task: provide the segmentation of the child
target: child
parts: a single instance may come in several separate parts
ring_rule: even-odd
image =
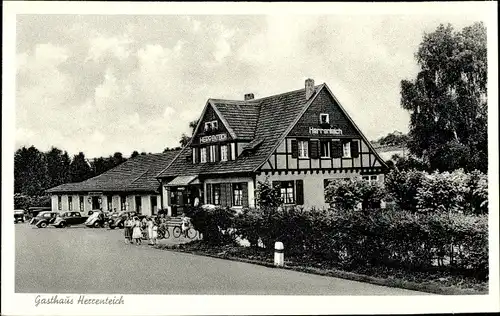
[[[141,223],[138,218],[137,216],[135,219],[133,230],[133,234],[132,236],[135,240],[137,245],[141,245],[142,243],[142,236]]]
[[[184,213],[182,216],[182,223],[181,227],[182,231],[184,237],[187,238],[188,231],[190,227],[190,221],[189,217],[187,217]]]
[[[157,244],[158,232],[158,225],[155,223],[153,226],[152,230],[152,234],[151,239],[152,245],[156,245]]]

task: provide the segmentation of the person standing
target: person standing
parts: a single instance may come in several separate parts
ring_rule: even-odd
[[[126,242],[127,243],[133,244],[132,235],[133,224],[131,219],[130,219],[128,215],[127,216],[124,222],[124,231]]]
[[[182,223],[181,226],[182,233],[185,238],[187,238],[188,231],[190,227],[190,220],[189,216],[188,218],[184,212],[181,218]]]
[[[141,245],[142,243],[142,239],[141,222],[137,216],[134,221],[133,232],[132,238],[134,239],[137,245]]]
[[[153,226],[155,226],[153,221],[151,217],[148,216],[147,223],[147,236],[151,245],[153,242]]]
[[[158,226],[155,222],[152,228],[152,234],[151,239],[152,245],[156,245],[157,244],[158,232]]]

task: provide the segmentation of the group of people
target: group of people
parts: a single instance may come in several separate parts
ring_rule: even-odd
[[[164,238],[167,228],[168,230],[167,218],[163,215],[154,218],[150,216],[145,217],[141,221],[138,216],[132,217],[127,216],[124,222],[124,227],[125,243],[132,244],[141,245],[143,237],[148,240],[150,245],[155,245],[158,243],[158,239]],[[187,232],[191,226],[190,219],[183,213],[181,228],[183,236],[187,238]]]

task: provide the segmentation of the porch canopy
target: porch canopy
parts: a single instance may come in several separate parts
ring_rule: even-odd
[[[178,176],[171,181],[167,184],[167,187],[188,186],[189,185],[200,184],[199,180],[198,179],[198,175],[191,175],[189,176]]]

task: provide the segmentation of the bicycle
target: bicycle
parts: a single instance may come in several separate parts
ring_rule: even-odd
[[[175,225],[177,226],[173,226],[173,236],[174,238],[178,238],[182,235],[182,231],[181,226]],[[198,234],[196,230],[195,230],[191,225],[187,231],[187,238],[192,239],[194,239]]]
[[[158,239],[166,239],[170,238],[170,233],[167,225],[166,224],[163,228],[161,225],[158,228],[157,233],[158,231]]]

